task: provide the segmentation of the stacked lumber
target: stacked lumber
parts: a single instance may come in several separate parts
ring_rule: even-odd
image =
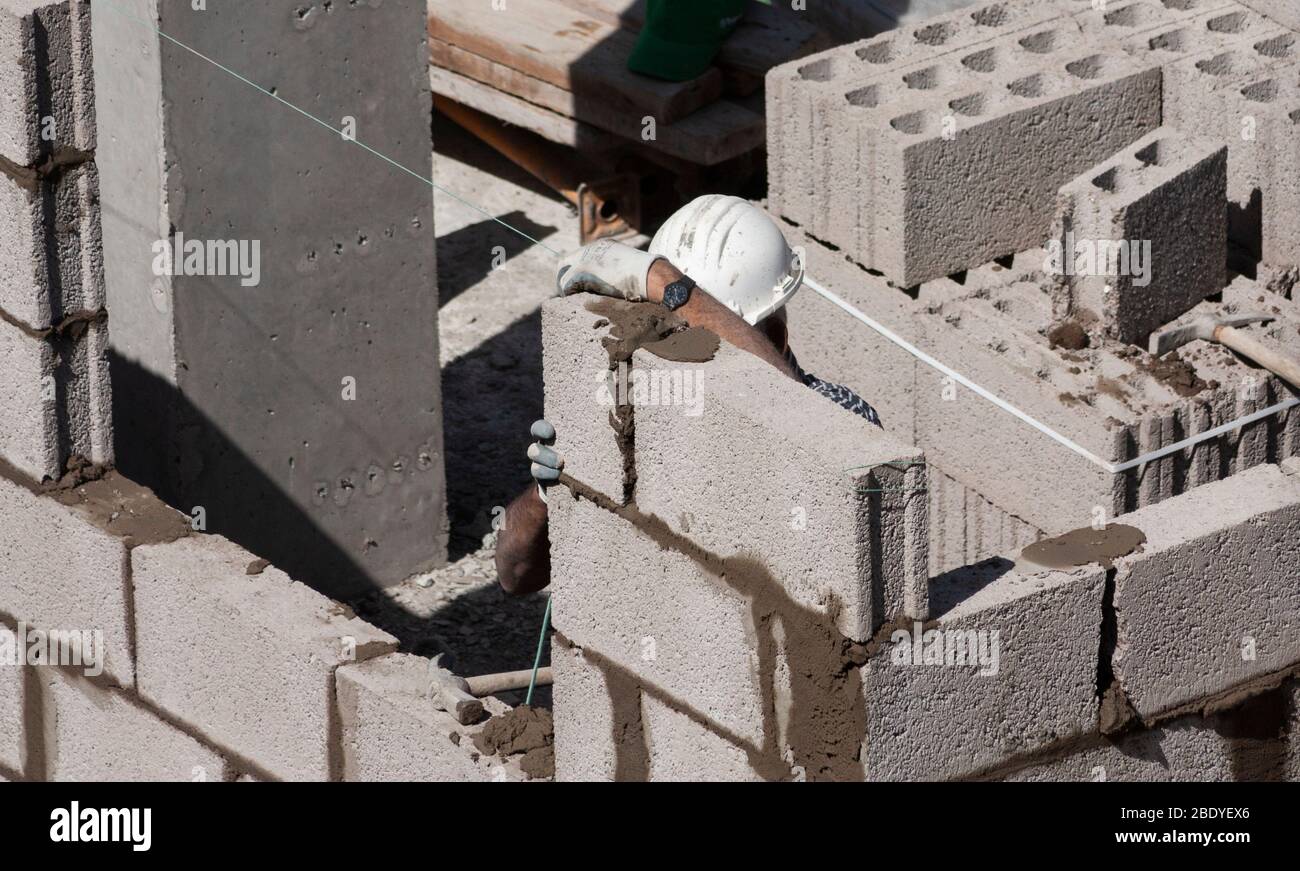
[[[742,23],[721,49],[713,67],[691,82],[665,82],[629,71],[626,64],[645,15],[645,0],[481,0],[429,0],[431,82],[435,93],[530,130],[556,143],[593,150],[606,150],[630,140],[683,162],[711,166],[762,148],[765,136],[761,103],[755,96],[769,67],[827,47],[824,35],[796,13],[752,2]]]

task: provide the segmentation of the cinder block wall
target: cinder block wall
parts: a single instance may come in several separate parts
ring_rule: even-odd
[[[191,519],[112,467],[112,421],[105,361],[106,323],[87,1],[0,0],[0,354],[7,363],[0,372],[0,633],[0,780],[525,780],[517,761],[482,757],[472,740],[487,724],[466,727],[434,708],[428,694],[428,659],[396,652],[397,640],[223,536],[197,532]],[[26,651],[47,641],[49,656],[31,661]],[[118,117],[137,134],[149,129],[137,119]],[[430,519],[428,548],[437,546],[437,525]],[[417,248],[432,233],[428,229],[410,236]],[[505,713],[502,704],[488,699],[489,713]],[[435,348],[430,385],[438,386]]]

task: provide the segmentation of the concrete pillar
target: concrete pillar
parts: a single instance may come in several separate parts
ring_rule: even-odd
[[[446,534],[432,191],[419,177],[431,174],[431,144],[425,13],[422,0],[268,3],[263,0],[115,0],[96,9],[93,34],[98,101],[108,308],[121,322],[110,333],[120,467],[182,510],[327,593],[340,596],[399,580],[445,561]],[[376,150],[411,172],[405,172],[194,54],[200,53]],[[203,274],[195,274],[183,243],[204,244]],[[239,270],[217,257],[216,241],[240,253]],[[167,266],[162,240],[176,250],[171,270]]]

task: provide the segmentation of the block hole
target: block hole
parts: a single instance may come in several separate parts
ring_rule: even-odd
[[[1293,56],[1296,39],[1295,34],[1283,34],[1257,43],[1254,47],[1255,51],[1262,56],[1279,59],[1289,58]]]
[[[909,89],[918,90],[932,90],[940,85],[940,71],[938,67],[927,67],[927,68],[903,75],[903,80]]]
[[[952,22],[939,22],[919,29],[914,32],[914,36],[917,41],[930,46],[938,46],[944,44],[955,35],[957,29]]]
[[[1148,16],[1146,8],[1135,3],[1107,13],[1103,17],[1107,26],[1134,27],[1144,22]]]
[[[1176,52],[1186,51],[1190,43],[1189,33],[1184,29],[1177,29],[1159,35],[1149,40],[1149,47],[1153,50]]]
[[[797,71],[800,78],[806,81],[813,81],[824,82],[830,80],[833,74],[832,57],[827,57],[801,67]]]
[[[1235,74],[1241,67],[1240,59],[1233,53],[1225,53],[1196,63],[1197,69],[1206,74],[1219,77]]]
[[[964,57],[961,62],[963,66],[976,72],[985,73],[993,73],[998,66],[997,48],[989,48]]]
[[[883,64],[893,62],[896,57],[896,52],[893,42],[888,40],[870,44],[856,51],[857,58],[873,64]]]
[[[1045,30],[1028,36],[1019,40],[1019,45],[1027,51],[1037,54],[1047,54],[1057,49],[1058,32],[1054,30]]]
[[[1007,88],[1013,94],[1020,97],[1032,99],[1043,96],[1046,89],[1043,74],[1034,74],[1014,81],[1008,84]]]
[[[1097,188],[1108,193],[1115,193],[1119,188],[1121,183],[1123,172],[1121,167],[1115,166],[1094,177],[1091,181],[1092,185]]]
[[[1277,99],[1279,92],[1279,85],[1277,81],[1270,79],[1249,85],[1241,90],[1243,97],[1255,103],[1270,103]]]
[[[984,27],[1000,27],[1006,24],[1010,18],[1010,14],[1004,4],[999,3],[991,5],[971,13],[971,19],[976,25]]]
[[[870,85],[850,92],[845,95],[847,101],[850,105],[867,108],[874,108],[878,106],[880,101],[880,89],[878,85]]]
[[[949,107],[959,114],[969,116],[977,116],[983,113],[988,97],[982,93],[978,93],[955,99],[949,103]]]
[[[1246,29],[1248,22],[1247,14],[1244,10],[1219,16],[1209,20],[1206,25],[1210,31],[1218,33],[1235,34],[1240,33]]]
[[[1300,110],[1297,110],[1290,113],[1288,117],[1292,124],[1295,125],[1300,126]]]
[[[923,133],[929,126],[931,122],[931,113],[924,111],[918,111],[895,118],[890,121],[890,126],[899,132],[910,135],[917,135]]]
[[[1145,166],[1157,166],[1161,165],[1165,150],[1165,143],[1161,140],[1157,140],[1146,145],[1135,153],[1135,157]]]
[[[1069,73],[1077,78],[1089,80],[1100,78],[1103,74],[1107,65],[1105,57],[1099,55],[1095,55],[1074,61],[1066,65],[1066,69]]]

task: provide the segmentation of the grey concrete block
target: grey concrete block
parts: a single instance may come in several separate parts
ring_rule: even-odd
[[[88,152],[96,147],[96,117],[92,68],[89,0],[6,0],[0,7],[0,157],[26,167],[65,146]]]
[[[113,341],[121,469],[178,505],[205,505],[210,528],[341,597],[397,582],[445,561],[446,530],[432,193],[426,182],[431,164],[426,5],[416,2],[338,3],[307,16],[252,0],[212,4],[201,14],[174,0],[123,0],[118,11],[94,16],[101,137],[97,158],[105,200],[115,204],[105,218],[107,295],[116,320]],[[231,275],[156,276],[151,246],[175,233],[191,240],[260,243],[260,284],[247,287]],[[168,36],[227,65],[344,132],[355,122],[355,138],[407,170],[385,163],[352,142],[245,85],[131,19],[155,20]],[[257,158],[231,161],[232,152]]]
[[[220,754],[118,692],[106,690],[87,681],[50,668],[41,668],[45,749],[50,780],[62,782],[143,781],[223,782],[227,777],[226,761]]]
[[[1114,604],[1118,618],[1119,639],[1113,659],[1115,674],[1137,712],[1147,718],[1223,692],[1236,685],[1292,664],[1300,647],[1300,596],[1294,583],[1296,566],[1300,564],[1300,482],[1270,464],[1250,469],[1125,516],[1122,521],[1141,530],[1148,540],[1140,552],[1117,560]]]
[[[635,475],[623,450],[633,450],[620,436],[620,427],[636,413],[629,406],[616,404],[617,396],[608,389],[612,382],[610,355],[601,341],[610,337],[612,327],[608,319],[588,307],[600,304],[598,297],[584,294],[546,300],[541,310],[544,384],[544,415],[557,429],[554,448],[564,459],[568,473],[621,504]]]
[[[1058,759],[1043,762],[1020,770],[1002,779],[1014,782],[1218,782],[1234,780],[1232,748],[1227,740],[1198,717],[1182,717],[1150,730],[1144,730],[1125,736],[1113,743],[1098,736],[1087,742],[1092,745]]]
[[[253,576],[246,573],[254,555],[217,535],[208,535],[135,548],[131,554],[135,599],[137,682],[139,694],[218,746],[231,748],[272,775],[289,780],[326,780],[338,775],[329,766],[334,673],[338,666],[394,651],[396,640],[271,566]]]
[[[1058,284],[1063,298],[1056,305],[1062,316],[1097,323],[1100,329],[1122,341],[1143,345],[1149,333],[1180,316],[1207,297],[1220,292],[1227,285],[1227,146],[1185,135],[1171,128],[1163,128],[1137,141],[1115,157],[1092,168],[1061,188],[1053,239],[1060,253]]]
[[[71,457],[79,456],[95,464],[111,463],[114,455],[110,384],[106,355],[107,331],[100,321],[74,324],[72,328],[50,337],[32,334],[8,322],[0,322],[0,352],[9,363],[0,379],[0,402],[8,423],[0,434],[0,453],[22,472],[38,480],[59,478]]]
[[[428,660],[417,656],[396,653],[340,668],[335,673],[341,731],[343,781],[457,782],[525,779],[514,764],[480,756],[472,743],[472,737],[483,725],[461,726],[453,716],[434,708],[429,695]]]
[[[24,705],[25,693],[24,686],[26,669],[20,666],[6,662],[0,669],[0,771],[8,770],[18,775],[23,774],[26,761],[25,725],[26,721]],[[0,627],[0,631],[9,632],[8,628]]]
[[[605,677],[597,667],[586,660],[581,649],[572,647],[560,635],[552,635],[553,705],[557,782],[608,782],[619,778],[645,780],[645,748],[641,730],[641,703],[639,691],[634,688],[622,698],[611,694]],[[635,757],[636,764],[629,767],[625,761],[630,756]],[[622,703],[616,711],[615,698]],[[627,729],[630,720],[635,728]]]
[[[1068,572],[1037,571],[1002,559],[964,568],[934,579],[931,592],[934,621],[897,630],[862,670],[867,720],[863,751],[867,775],[872,780],[946,779],[971,775],[1004,763],[1007,758],[1094,731],[1097,720],[1097,654],[1100,642],[1105,571],[1095,565]],[[968,650],[971,663],[981,649],[985,655],[977,663],[963,665],[955,655],[941,664],[924,658],[927,650],[947,651]]]
[[[1300,31],[1300,10],[1289,0],[1240,0],[1243,4],[1268,17],[1294,30]]]
[[[636,406],[636,502],[640,510],[662,519],[668,530],[720,560],[753,557],[775,587],[746,591],[755,599],[776,594],[794,605],[827,615],[847,638],[865,641],[880,624],[899,616],[925,617],[928,568],[924,458],[919,451],[782,375],[752,355],[723,344],[712,361],[701,364],[672,363],[642,349],[633,356],[632,377],[662,384],[694,384],[695,404],[646,404]]]
[[[102,245],[97,174],[93,163],[83,163],[62,174],[56,183],[39,183],[34,190],[0,175],[0,311],[38,331],[50,328],[69,315],[102,309],[104,301]]]
[[[128,543],[99,525],[90,511],[79,505],[65,505],[53,496],[36,496],[21,485],[0,477],[0,505],[7,520],[0,530],[0,557],[6,565],[6,582],[0,590],[0,610],[29,623],[35,629],[101,633],[103,647],[101,665],[106,676],[123,687],[134,685]]]
[[[929,568],[932,577],[1006,553],[1014,552],[1044,537],[1044,533],[1016,516],[999,508],[975,490],[964,485],[944,473],[932,464],[927,469],[927,486],[929,502],[930,553]]]
[[[645,696],[642,700],[642,720],[647,750],[648,780],[654,782],[757,782],[765,780],[751,765],[746,751],[714,732],[701,726],[685,714],[653,696]]]

